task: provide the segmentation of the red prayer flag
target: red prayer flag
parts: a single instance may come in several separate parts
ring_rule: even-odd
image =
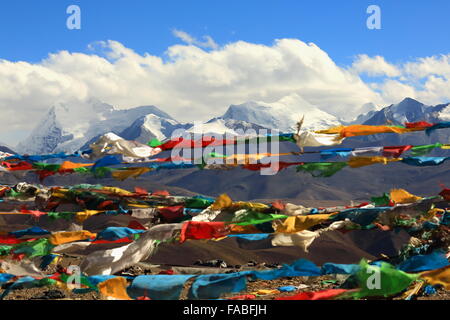
[[[414,146],[410,145],[406,145],[404,146],[389,146],[383,147],[383,156],[386,157],[392,157],[396,158],[400,157],[402,153],[407,151],[411,149]]]
[[[431,124],[425,121],[418,121],[420,122],[406,123],[405,124],[406,128],[425,128],[433,126],[433,124]]]
[[[159,196],[170,196],[170,193],[168,191],[164,190],[160,191],[162,190],[157,190],[159,191],[152,192],[152,195]]]
[[[138,230],[147,230],[142,224],[135,220],[134,220],[129,223],[128,228]]]
[[[115,203],[111,200],[108,200],[101,202],[98,206],[97,208],[100,210],[104,209],[109,206],[114,204]]]
[[[147,195],[148,193],[149,192],[145,189],[140,187],[135,187],[134,189],[136,194],[141,195]]]
[[[275,300],[327,300],[332,299],[350,290],[342,289],[328,289],[330,290],[326,290],[314,292],[303,292],[292,296],[288,296],[275,298]]]
[[[181,243],[185,242],[188,239],[210,239],[223,237],[229,234],[230,225],[225,225],[225,222],[211,222],[193,221],[189,221],[184,223],[181,231],[180,240]]]
[[[441,196],[447,201],[450,201],[450,189],[446,188],[445,188],[438,194]]]
[[[169,223],[173,222],[180,218],[184,217],[183,211],[184,207],[182,206],[173,206],[171,207],[159,208],[159,213],[162,218],[163,221]]]
[[[226,299],[229,300],[252,300],[256,298],[256,295],[248,294],[244,295],[242,295],[234,296]]]
[[[35,210],[27,210],[23,209],[22,208],[21,213],[25,214],[29,214],[36,218],[38,218],[43,215],[47,215],[48,214],[47,212],[43,212]]]

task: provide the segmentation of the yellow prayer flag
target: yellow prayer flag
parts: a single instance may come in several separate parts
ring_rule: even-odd
[[[132,195],[133,193],[120,188],[114,187],[103,187],[102,190],[106,191],[120,195]]]
[[[379,163],[384,164],[386,165],[387,163],[392,162],[400,161],[403,159],[399,158],[390,158],[378,156],[369,157],[365,157],[361,156],[362,157],[351,157],[348,162],[348,165],[353,168],[357,168],[361,167],[375,164]]]
[[[77,212],[75,215],[75,218],[77,222],[83,222],[92,216],[101,213],[105,211],[88,210],[84,210],[86,211]]]
[[[325,221],[327,221],[332,214],[316,214],[312,215],[306,215],[292,216],[287,218],[275,227],[275,231],[278,233],[296,233],[310,228],[315,225],[319,224]]]
[[[83,230],[83,231],[61,232],[53,233],[49,238],[50,243],[54,245],[59,245],[76,241],[85,240],[92,238],[94,238],[98,235],[96,233],[92,233],[88,231]]]
[[[214,210],[222,210],[222,209],[230,207],[233,203],[231,198],[226,194],[223,194],[219,196],[211,206],[211,209]]]
[[[268,295],[279,294],[280,292],[279,290],[275,289],[260,289],[260,290],[253,292],[249,293],[251,294],[256,295]]]
[[[414,203],[422,199],[422,198],[409,193],[409,192],[403,189],[392,189],[390,193],[390,198],[393,202],[397,204],[401,204]]]
[[[420,277],[425,280],[430,284],[433,285],[442,285],[446,290],[450,290],[450,266],[447,266],[442,268],[424,272],[420,273]]]
[[[122,181],[126,180],[128,178],[137,178],[143,174],[152,171],[152,169],[151,168],[143,167],[140,167],[136,168],[128,168],[124,170],[117,170],[112,172],[112,176],[116,179]]]
[[[232,204],[232,207],[238,209],[246,209],[256,211],[262,211],[268,209],[269,207],[268,205],[260,203],[255,203],[239,201]]]

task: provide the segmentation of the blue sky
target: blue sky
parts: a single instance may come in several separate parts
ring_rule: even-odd
[[[181,41],[173,37],[171,30],[179,29],[199,38],[208,34],[220,45],[239,40],[269,45],[277,38],[297,38],[305,42],[313,42],[329,54],[338,65],[348,65],[356,54],[381,55],[391,62],[401,62],[414,57],[421,57],[448,52],[450,36],[448,25],[448,16],[450,12],[450,0],[406,1],[355,0],[337,1],[325,0],[309,1],[289,0],[273,1],[237,0],[217,1],[193,0],[189,1],[109,0],[58,0],[34,1],[16,0],[0,2],[0,38],[2,42],[0,58],[15,61],[21,60],[36,62],[46,57],[48,53],[63,50],[87,52],[87,44],[101,40],[116,40],[140,53],[162,54],[169,46]],[[66,29],[66,8],[73,3],[79,5],[82,11],[82,29],[75,31]],[[382,30],[370,30],[366,28],[366,8],[372,4],[380,5],[382,15]]]

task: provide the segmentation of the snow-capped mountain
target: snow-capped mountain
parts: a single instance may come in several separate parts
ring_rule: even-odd
[[[343,123],[346,125],[358,124],[362,124],[364,123],[368,120],[372,118],[377,111],[376,111],[373,110],[366,113],[363,113],[357,116],[354,120],[346,122]]]
[[[5,143],[4,143],[0,141],[0,152],[10,153],[13,154],[15,153],[11,147]]]
[[[239,105],[231,105],[225,114],[221,118],[226,120],[230,119],[243,121],[259,125],[266,128],[277,129],[282,132],[291,132],[296,130],[296,124],[304,114],[305,118],[302,129],[323,129],[329,127],[340,125],[340,121],[334,116],[323,111],[312,105],[296,94],[292,94],[282,98],[278,101],[270,103],[250,101]]]
[[[143,130],[147,122],[153,123],[159,120],[162,123],[161,128],[165,125],[175,121],[168,114],[153,106],[143,106],[125,110],[119,110],[108,104],[92,99],[84,103],[59,104],[52,107],[48,111],[33,130],[27,139],[19,143],[16,149],[22,153],[39,154],[63,151],[68,152],[76,151],[90,141],[107,132],[113,132],[119,134],[128,129],[129,135],[138,134],[135,138],[144,138],[144,134],[159,136],[160,132],[156,131],[152,133],[139,132],[135,127],[129,128],[138,121],[142,120]]]
[[[226,135],[232,135],[236,136],[247,135],[245,136],[257,135],[259,131],[265,129],[269,129],[262,126],[244,121],[240,120],[218,118],[214,118],[205,123],[196,123],[186,131],[190,133],[197,134],[202,134],[211,135],[215,134]]]
[[[133,122],[131,126],[122,131],[119,135],[125,139],[130,140],[134,140],[143,143],[147,143],[155,138],[161,141],[172,136],[172,134],[176,134],[177,131],[181,133],[193,125],[189,123],[181,123],[171,118],[160,117],[152,113],[139,118]]]
[[[378,111],[372,111],[364,115],[360,115],[354,123],[369,125],[403,125],[407,122],[411,122],[426,121],[430,123],[435,123],[450,120],[450,104],[444,104],[433,106],[429,106],[411,98],[406,98],[399,103],[388,106]],[[437,130],[429,136],[423,132],[418,132],[408,133],[400,135],[396,134],[381,134],[370,136],[363,136],[354,139],[372,144],[376,142],[382,145],[405,145],[410,144],[414,145],[435,143],[437,142],[448,143],[448,133],[444,130]]]
[[[63,151],[71,152],[86,148],[100,136],[108,132],[112,132],[126,139],[146,143],[155,138],[162,140],[187,133],[249,135],[252,130],[257,133],[264,129],[275,129],[281,132],[292,132],[296,130],[296,124],[304,114],[305,118],[302,129],[322,129],[349,123],[344,122],[312,105],[296,94],[292,94],[272,103],[250,101],[239,105],[231,105],[223,116],[214,118],[206,122],[186,123],[179,122],[163,111],[154,106],[144,106],[123,110],[119,110],[108,104],[92,99],[85,102],[58,104],[50,108],[32,131],[28,138],[21,142],[14,150],[20,153],[41,154]],[[406,122],[426,121],[431,122],[450,121],[450,104],[428,106],[413,99],[407,98],[399,103],[377,110],[374,105],[367,104],[362,109],[369,110],[350,123],[374,125],[388,124],[402,125]],[[448,136],[438,130],[430,136],[418,133],[410,133],[402,135],[384,134],[356,138],[348,142],[357,141],[368,143],[377,141],[386,145],[409,144],[424,144],[438,142],[448,143]],[[2,146],[10,150],[9,146]]]
[[[418,101],[411,98],[406,98],[399,103],[391,105],[373,113],[364,123],[368,125],[377,125],[390,123],[396,125],[404,125],[404,123],[408,122],[427,121],[431,123],[435,122],[446,121],[450,120],[450,104],[445,104],[434,106],[428,106]]]

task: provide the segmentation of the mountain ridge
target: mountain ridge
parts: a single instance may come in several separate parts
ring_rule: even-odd
[[[251,130],[278,130],[282,132],[292,132],[296,130],[296,123],[305,115],[302,129],[307,130],[323,129],[334,126],[359,123],[369,125],[402,125],[406,122],[426,121],[431,122],[450,121],[450,103],[430,106],[408,97],[399,102],[377,110],[373,104],[366,104],[365,110],[370,110],[360,115],[353,122],[344,122],[312,105],[296,94],[291,94],[271,103],[251,101],[237,105],[230,105],[224,114],[204,122],[184,123],[178,121],[164,111],[155,106],[141,106],[125,110],[121,110],[95,99],[88,100],[81,108],[79,104],[60,104],[52,106],[27,138],[19,143],[15,149],[20,153],[39,154],[63,151],[73,152],[86,147],[100,136],[108,132],[112,132],[126,139],[146,143],[154,139],[163,140],[170,137],[176,132],[178,137],[184,133],[223,134],[239,135]],[[431,136],[408,134],[402,135],[386,134],[355,138],[354,142],[372,143],[377,142],[389,145],[406,144],[425,144],[446,138],[444,133],[435,132]]]

